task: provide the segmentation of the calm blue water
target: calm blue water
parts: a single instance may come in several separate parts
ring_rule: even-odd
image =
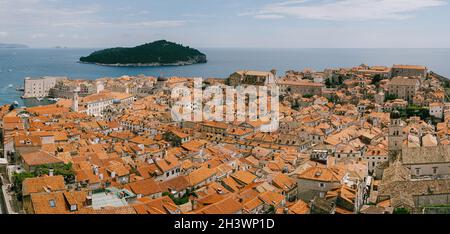
[[[350,67],[365,63],[371,65],[414,64],[427,65],[431,70],[450,78],[450,49],[201,49],[208,57],[209,63],[179,67],[158,67],[140,68],[118,67],[106,67],[76,63],[79,57],[87,55],[98,49],[0,49],[0,104],[8,104],[20,100],[21,93],[14,90],[18,86],[22,86],[24,77],[30,76],[35,77],[48,75],[53,76],[67,76],[71,78],[94,79],[104,77],[116,77],[124,75],[136,75],[143,74],[151,76],[157,76],[161,74],[165,76],[181,76],[214,77],[225,78],[236,70],[245,69],[269,70],[274,68],[278,70],[280,74],[287,70],[300,70],[306,68],[312,68],[316,70],[322,70],[328,67]]]

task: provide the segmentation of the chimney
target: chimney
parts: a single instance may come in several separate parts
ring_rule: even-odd
[[[321,170],[318,170],[317,172],[316,170],[315,177],[320,177],[322,175],[322,171]]]
[[[197,209],[198,205],[198,203],[196,199],[192,200],[192,210],[193,210]]]
[[[97,167],[95,164],[93,169],[94,175],[98,175],[99,173],[98,165]]]
[[[152,164],[153,162],[152,158],[148,158],[147,161],[148,164]]]
[[[218,188],[217,191],[218,194],[223,194],[223,190],[220,188]]]
[[[92,196],[89,194],[86,198],[86,206],[92,206]]]
[[[46,186],[41,187],[43,188],[46,193],[50,193],[52,191],[50,187]]]

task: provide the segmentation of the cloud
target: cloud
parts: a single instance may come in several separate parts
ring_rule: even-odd
[[[415,12],[428,8],[442,6],[448,3],[444,0],[319,0],[317,1],[303,0],[297,1],[287,1],[279,3],[269,4],[265,5],[253,14],[257,19],[265,16],[269,17],[275,15],[299,17],[300,18],[320,20],[345,21],[384,20],[382,19],[400,20],[413,17]]]
[[[0,31],[0,37],[6,37],[10,34],[8,32]]]
[[[284,15],[268,14],[262,14],[260,15],[255,15],[254,18],[259,19],[281,19],[286,17]]]
[[[135,15],[146,15],[150,14],[150,11],[145,10],[141,10],[141,11],[135,13]]]
[[[53,30],[48,27],[80,28],[78,29],[91,28],[98,29],[102,27],[113,28],[117,28],[121,27],[125,29],[128,27],[148,27],[152,28],[175,27],[184,25],[187,21],[179,20],[167,20],[161,19],[136,21],[135,15],[147,15],[151,12],[143,9],[138,11],[133,17],[124,22],[117,20],[121,17],[116,17],[112,19],[104,18],[105,14],[111,14],[111,12],[104,13],[105,7],[98,4],[85,4],[80,6],[66,7],[59,6],[55,0],[49,0],[45,1],[41,0],[0,0],[0,28],[3,27],[15,28],[19,27],[34,28],[45,28],[48,30]]]
[[[176,27],[186,25],[186,21],[182,20],[158,20],[150,21],[128,22],[107,22],[99,21],[93,20],[95,21],[83,21],[61,22],[51,24],[51,26],[56,27],[73,27],[92,28],[96,27],[96,28],[100,27],[104,28],[108,27],[109,28],[119,28],[142,27],[153,28]]]
[[[32,37],[30,38],[37,39],[43,38],[47,37],[47,34],[43,33],[36,33],[29,35]]]
[[[75,20],[93,18],[100,11],[101,7],[98,5],[86,5],[68,8],[69,7],[61,7],[55,4],[58,2],[51,0],[43,1],[41,0],[0,0],[0,27],[8,27],[12,28],[19,27],[36,27],[34,28],[45,27],[54,22],[71,22]]]
[[[152,27],[156,28],[167,27],[176,27],[184,25],[187,22],[183,20],[159,20],[157,21],[148,21],[133,23],[125,24],[128,25],[133,26]]]

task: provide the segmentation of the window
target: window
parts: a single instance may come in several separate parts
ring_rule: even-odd
[[[325,184],[323,183],[319,183],[319,187],[322,188],[326,187],[325,186]]]
[[[437,167],[433,167],[433,174],[437,174],[437,170],[438,168]]]
[[[415,171],[416,169],[416,175],[420,175],[420,168],[416,168]]]
[[[50,206],[51,208],[55,208],[56,206],[56,201],[52,199],[52,200],[49,201]]]

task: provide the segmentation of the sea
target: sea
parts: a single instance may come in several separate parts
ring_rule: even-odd
[[[207,55],[208,63],[174,67],[170,66],[156,67],[110,67],[77,63],[78,59],[100,49],[96,48],[89,49],[83,48],[54,48],[50,49],[0,49],[0,105],[10,104],[16,101],[22,106],[26,104],[21,99],[22,92],[15,89],[23,86],[25,77],[57,76],[66,76],[72,79],[94,79],[106,77],[118,77],[126,75],[171,76],[200,77],[207,78],[225,78],[237,70],[267,70],[276,69],[280,75],[289,70],[301,70],[308,68],[321,71],[327,68],[346,67],[352,67],[362,64],[391,66],[395,64],[402,64],[425,65],[431,70],[445,77],[450,77],[450,49],[256,49],[234,48],[204,48],[199,50]]]

